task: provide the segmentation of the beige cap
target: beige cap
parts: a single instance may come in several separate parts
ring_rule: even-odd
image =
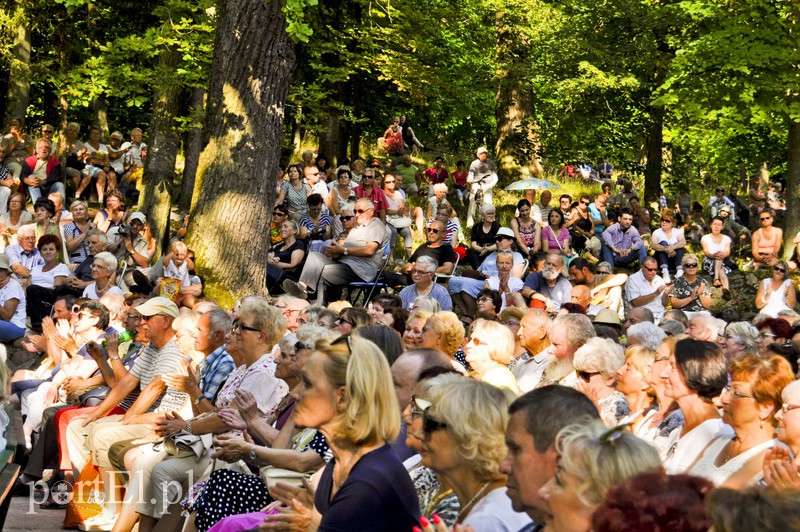
[[[9,258],[3,253],[4,254],[0,254],[0,269],[10,270],[10,265]]]
[[[136,311],[143,316],[153,316],[157,314],[164,314],[176,318],[179,316],[179,310],[176,304],[170,299],[163,297],[155,297],[136,307]]]
[[[593,320],[593,323],[604,324],[615,326],[620,326],[621,324],[618,314],[608,309],[602,309],[598,313]],[[136,308],[139,310],[139,307]]]

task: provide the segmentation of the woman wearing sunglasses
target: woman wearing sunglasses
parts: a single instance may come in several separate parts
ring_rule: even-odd
[[[356,336],[344,336],[332,342],[319,341],[302,369],[301,386],[292,393],[296,401],[294,422],[299,426],[318,429],[324,434],[334,457],[324,468],[315,492],[279,483],[269,492],[285,504],[274,508],[275,514],[266,516],[266,523],[285,524],[287,519],[304,519],[307,524],[318,518],[318,530],[373,530],[407,532],[415,526],[420,516],[419,502],[410,477],[389,443],[398,437],[401,419],[389,365],[380,349],[374,343]],[[311,516],[314,509],[320,516]]]
[[[507,422],[507,407],[514,395],[487,383],[446,375],[442,375],[429,380],[429,404],[419,404],[422,408],[422,428],[413,435],[420,440],[420,452],[423,464],[431,469],[452,488],[460,504],[460,511],[455,522],[471,526],[477,531],[516,531],[530,523],[530,518],[524,513],[515,512],[506,493],[506,477],[498,470],[506,454],[504,435]],[[424,530],[432,530],[431,522],[438,524],[439,516],[427,515],[421,521]]]
[[[713,303],[713,300],[706,284],[698,275],[699,267],[699,260],[697,256],[693,254],[687,254],[682,257],[681,262],[681,268],[684,274],[676,278],[673,285],[673,290],[669,297],[672,305],[672,309],[679,309],[691,316],[691,313],[702,311],[711,307]]]
[[[758,290],[756,296],[755,303],[761,314],[775,318],[781,310],[793,309],[796,303],[796,292],[788,273],[788,266],[786,262],[782,261],[776,261],[772,267],[772,276],[765,279],[759,284]]]
[[[347,307],[340,312],[335,324],[337,331],[342,335],[351,333],[355,329],[363,325],[372,325],[374,322],[366,310],[359,308]]]
[[[753,232],[751,247],[752,245],[753,260],[749,265],[750,268],[758,269],[756,268],[773,266],[779,255],[779,251],[782,244],[782,229],[773,226],[774,216],[773,212],[769,209],[762,211],[759,215],[759,229]]]
[[[624,418],[630,414],[630,409],[625,395],[615,389],[617,382],[617,372],[625,363],[625,355],[621,346],[612,340],[596,337],[590,339],[575,352],[573,363],[577,376],[577,383],[575,388],[591,399],[597,406],[602,420],[610,427],[616,426]]]

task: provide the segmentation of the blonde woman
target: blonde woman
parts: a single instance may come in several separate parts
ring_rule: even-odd
[[[616,390],[624,395],[628,404],[631,413],[627,419],[630,423],[629,427],[633,433],[638,435],[639,429],[644,426],[658,411],[655,393],[647,379],[650,373],[655,357],[655,351],[640,345],[634,345],[625,350],[625,362],[617,371]]]
[[[511,362],[514,346],[514,337],[509,329],[496,321],[478,319],[471,326],[471,334],[466,343],[466,360],[474,372],[475,378],[497,387],[506,389],[518,395],[519,391],[515,377],[507,366]]]

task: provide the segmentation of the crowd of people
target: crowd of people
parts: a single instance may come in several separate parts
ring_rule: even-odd
[[[93,515],[79,517],[80,530],[237,530],[513,531],[690,530],[800,530],[800,412],[797,356],[800,328],[789,268],[767,244],[777,237],[771,224],[778,213],[765,204],[753,217],[752,266],[772,269],[757,289],[755,319],[724,321],[711,313],[728,297],[740,235],[729,235],[729,218],[718,216],[690,237],[700,218],[682,214],[682,197],[650,215],[629,182],[620,181],[620,192],[581,196],[576,203],[566,194],[551,208],[552,192],[527,193],[507,227],[499,224],[490,188],[474,187],[493,165],[482,147],[471,165],[456,165],[464,180],[450,179],[443,159],[421,172],[405,156],[389,171],[380,159],[329,168],[325,157],[307,152],[278,179],[266,281],[270,296],[244,296],[229,312],[205,297],[181,228],[164,258],[153,263],[154,246],[143,214],[127,210],[123,175],[104,170],[103,208],[92,218],[83,198],[64,209],[65,193],[85,194],[84,177],[32,198],[34,216],[26,210],[28,186],[8,194],[7,246],[0,258],[0,341],[21,343],[36,363],[7,377],[11,403],[21,411],[29,456],[15,491],[44,499],[40,507],[75,509],[53,494],[56,486],[95,472],[102,482]],[[360,282],[369,288],[378,274],[386,287],[357,308],[346,299]],[[479,220],[462,224],[449,198],[476,202]],[[386,268],[399,244],[407,259],[390,277]],[[425,242],[414,248],[413,231]]]

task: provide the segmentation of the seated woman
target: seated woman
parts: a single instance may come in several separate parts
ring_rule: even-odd
[[[736,269],[736,265],[730,260],[731,248],[731,238],[722,233],[724,222],[721,217],[714,217],[711,222],[710,228],[711,232],[703,236],[701,240],[701,244],[704,256],[703,263],[703,270],[714,278],[713,285],[725,289],[729,289],[729,284],[727,275],[732,271]]]
[[[264,417],[248,402],[239,405],[238,410],[224,409],[219,411],[219,417],[232,428],[246,430],[253,443],[232,434],[223,434],[215,437],[214,457],[230,463],[243,460],[264,470],[265,475],[249,475],[223,468],[215,471],[190,508],[194,518],[193,523],[197,531],[204,532],[216,524],[215,530],[239,530],[244,517],[239,515],[258,511],[273,500],[268,493],[267,468],[281,468],[303,473],[321,468],[329,458],[327,442],[320,432],[314,429],[302,429],[296,426],[292,417],[295,401],[289,395],[271,416]],[[303,325],[293,334],[286,335],[280,342],[280,353],[276,359],[275,376],[284,380],[293,392],[299,390],[302,369],[316,342],[322,339],[332,339],[336,333],[322,327]]]
[[[64,264],[58,261],[58,255],[61,248],[61,240],[56,235],[43,235],[36,244],[45,264],[33,266],[31,270],[30,284],[26,290],[26,306],[27,314],[31,321],[31,328],[36,331],[41,331],[41,322],[44,317],[50,315],[52,307],[56,300],[56,287],[64,285],[70,274],[69,268]]]
[[[507,327],[497,322],[478,318],[471,326],[471,333],[465,348],[467,361],[474,372],[472,377],[496,387],[506,389],[517,395],[520,393],[516,379],[507,366],[511,361],[514,345],[513,333]]]
[[[357,227],[357,220],[355,214],[355,205],[351,202],[342,207],[340,214],[333,220],[332,229],[332,236],[331,240],[326,240],[322,241],[316,240],[309,243],[307,252],[317,251],[322,252],[326,246],[330,245],[335,242],[342,243],[353,229]]]
[[[496,221],[496,216],[495,207],[491,204],[484,203],[481,208],[482,223],[477,223],[472,227],[471,234],[471,244],[466,253],[466,259],[471,268],[477,270],[488,254],[498,249],[495,243],[495,238],[498,232],[501,228],[500,224]],[[511,232],[512,240],[513,242],[513,232]]]
[[[485,319],[495,319],[501,311],[503,304],[503,300],[499,291],[488,288],[484,288],[477,294],[476,301],[475,317],[480,316]]]
[[[774,262],[772,268],[772,276],[764,279],[759,283],[754,305],[759,309],[760,313],[773,318],[778,317],[780,311],[789,309],[793,309],[796,303],[796,295],[794,286],[789,276],[789,269],[786,262],[780,260]]]
[[[403,239],[404,246],[406,251],[406,257],[410,257],[413,251],[413,239],[410,225],[412,221],[408,214],[408,210],[403,192],[397,188],[397,178],[392,174],[386,174],[383,184],[383,191],[387,201],[386,214],[386,221]]]
[[[402,335],[403,345],[406,350],[416,349],[421,347],[422,339],[422,332],[427,320],[434,312],[423,310],[414,310],[409,315],[406,321],[406,328]],[[463,337],[463,327],[462,329],[462,339]]]
[[[545,252],[552,252],[559,253],[565,257],[565,262],[568,257],[572,257],[574,253],[570,247],[571,238],[568,229],[564,227],[565,221],[564,214],[558,209],[552,209],[548,215],[548,224],[542,230],[542,250]]]
[[[447,192],[447,185],[444,183],[439,183],[433,186],[434,195],[429,197],[425,205],[425,211],[418,207],[414,208],[412,212],[412,217],[416,221],[417,230],[424,235],[425,221],[431,222],[436,215],[438,208],[445,205],[450,206],[446,198]]]
[[[339,334],[342,335],[349,334],[359,327],[365,325],[371,325],[374,323],[372,318],[365,309],[361,308],[348,307],[341,310],[337,319],[335,322],[335,327]]]
[[[272,220],[270,230],[270,244],[272,248],[282,241],[282,237],[280,235],[283,222],[288,219],[288,209],[286,205],[276,205],[273,210]]]
[[[752,245],[753,261],[747,266],[757,269],[761,267],[772,267],[779,257],[779,252],[782,245],[782,229],[773,226],[774,214],[772,210],[764,210],[759,216],[760,227],[753,233],[752,240]]]
[[[89,221],[88,205],[83,200],[74,200],[70,207],[73,219],[65,224],[63,232],[66,246],[69,257],[69,263],[79,265],[88,257],[90,253],[88,247],[88,231],[94,228],[94,224]]]
[[[624,394],[614,388],[617,382],[617,372],[625,363],[625,356],[622,348],[618,343],[608,339],[598,338],[591,338],[575,352],[573,362],[578,379],[576,389],[591,399],[597,406],[602,420],[610,427],[618,425],[622,419],[630,414],[630,409]]]
[[[453,216],[454,212],[453,208],[448,204],[438,206],[436,213],[436,218],[434,219],[441,221],[445,226],[445,233],[444,242],[450,244],[454,249],[458,247],[460,227],[459,228],[458,218]],[[429,224],[433,221],[430,219]]]
[[[568,426],[559,432],[555,445],[558,458],[555,476],[540,489],[538,493],[547,509],[547,529],[575,532],[587,532],[592,529],[592,514],[600,505],[611,488],[621,484],[627,479],[640,473],[661,471],[661,462],[655,449],[642,440],[625,431],[624,426],[617,426],[609,429],[600,421],[594,421],[588,424]]]
[[[328,214],[323,212],[323,199],[321,195],[317,194],[313,194],[308,197],[308,208],[306,213],[301,217],[298,225],[300,229],[299,238],[305,240],[328,240],[331,236],[332,219]]]
[[[678,309],[688,313],[692,313],[701,311],[711,308],[713,301],[711,294],[704,280],[697,275],[698,271],[699,260],[697,256],[693,254],[683,255],[681,269],[685,274],[676,278],[673,285],[673,290],[669,295],[672,307],[672,309]]]
[[[94,281],[85,287],[82,297],[95,300],[98,300],[106,294],[116,294],[124,296],[123,292],[119,287],[115,285],[116,274],[116,270],[118,263],[116,257],[108,252],[102,252],[95,255],[92,264],[92,277]]]
[[[772,446],[783,445],[774,437],[777,424],[775,416],[782,406],[781,391],[795,379],[790,365],[782,356],[775,355],[762,359],[755,355],[745,355],[733,361],[730,367],[730,382],[721,395],[723,421],[733,428],[734,435],[724,435],[714,438],[687,473],[706,478],[718,486],[738,489],[754,485],[763,477],[762,463],[767,452]]]
[[[510,227],[515,236],[517,248],[525,257],[532,258],[541,248],[541,226],[531,215],[531,202],[526,199],[521,199],[517,205],[518,216],[510,221]]]
[[[455,521],[479,531],[515,532],[531,523],[526,513],[515,512],[506,493],[506,476],[500,472],[500,466],[506,454],[504,435],[508,417],[507,408],[514,395],[487,383],[448,374],[429,379],[430,390],[427,402],[417,400],[416,405],[421,411],[421,430],[413,435],[423,441],[426,452],[422,456],[422,464],[431,469],[452,488],[461,506]]]
[[[302,370],[304,384],[296,395],[295,420],[297,425],[319,429],[325,436],[334,457],[324,468],[313,496],[304,490],[279,483],[270,493],[284,503],[271,515],[259,516],[253,526],[265,519],[266,524],[283,522],[287,518],[303,519],[306,527],[311,522],[313,509],[320,515],[316,530],[377,530],[406,532],[415,526],[420,516],[419,503],[410,477],[389,444],[399,436],[400,413],[388,363],[379,348],[371,342],[356,336],[345,336],[332,342],[319,341]]]
[[[22,226],[33,222],[33,217],[25,208],[25,195],[19,192],[11,194],[8,200],[8,210],[0,215],[0,244],[3,249],[8,245],[16,243],[15,235],[18,229]]]
[[[426,318],[420,333],[420,341],[416,347],[434,349],[442,353],[455,363],[453,367],[462,372],[466,364],[465,359],[459,357],[460,348],[464,341],[464,327],[454,312],[445,311],[436,313]],[[411,314],[407,324],[417,315],[418,311]],[[460,367],[455,365],[460,363]]]
[[[50,200],[41,196],[34,204],[34,228],[37,241],[44,235],[59,235],[59,230],[58,225],[51,220],[56,214],[55,204]],[[59,253],[62,251],[59,248]]]
[[[685,250],[686,242],[682,229],[675,227],[674,218],[671,214],[664,214],[661,219],[660,228],[656,229],[652,234],[651,241],[651,245],[665,281],[669,282],[669,273],[683,272],[682,258]]]
[[[25,333],[26,311],[26,300],[24,291],[19,282],[13,278],[8,258],[5,254],[0,254],[0,342],[7,343],[22,337]]]
[[[288,208],[290,218],[296,222],[299,222],[301,218],[306,212],[308,208],[307,199],[311,192],[311,188],[302,181],[302,170],[298,164],[290,165],[287,169],[288,183],[284,184],[276,201],[276,206],[285,202]]]
[[[109,191],[105,199],[105,208],[98,211],[94,219],[94,225],[104,232],[106,232],[113,227],[118,226],[124,222],[127,214],[124,194],[116,189]]]
[[[484,289],[490,289],[498,292],[501,296],[501,306],[500,311],[509,306],[526,307],[526,304],[521,292],[524,285],[522,279],[515,277],[511,274],[514,256],[512,252],[507,250],[501,250],[495,253],[498,274],[490,277],[484,282]]]
[[[595,226],[594,221],[589,211],[589,207],[592,202],[589,195],[583,194],[580,198],[579,204],[572,208],[570,219],[566,226],[570,232],[571,239],[574,248],[577,253],[587,252],[590,260],[599,260],[601,248],[601,242],[597,239],[593,240],[595,233]]]
[[[297,281],[301,270],[301,266],[305,258],[305,245],[302,241],[297,239],[298,226],[293,220],[285,220],[281,228],[281,242],[271,249],[268,257],[267,274],[267,286],[271,294],[283,294],[281,283],[287,278]]]

